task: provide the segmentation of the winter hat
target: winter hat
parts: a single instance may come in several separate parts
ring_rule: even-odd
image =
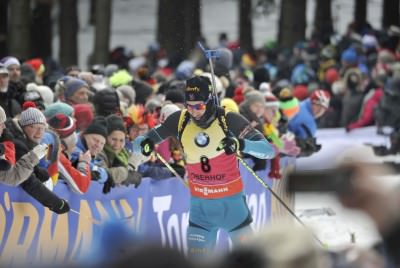
[[[331,85],[336,81],[339,79],[339,75],[337,70],[334,68],[328,68],[330,69],[326,70],[325,75],[325,81],[330,85]]]
[[[194,68],[195,70],[195,65],[192,61],[186,60],[184,61],[182,61],[178,66],[175,73],[176,78],[180,80],[186,80],[190,78],[193,74]]]
[[[349,48],[344,51],[341,56],[341,61],[351,65],[357,64],[357,61],[358,59],[356,51],[353,49]]]
[[[180,109],[177,105],[173,104],[167,104],[163,106],[160,111],[160,117],[159,119],[161,123],[165,121],[168,117],[170,115],[175,112],[180,110]]]
[[[0,64],[0,74],[7,74],[8,75],[9,74],[8,69],[4,66],[6,65]]]
[[[46,119],[44,115],[39,109],[31,107],[28,108],[22,112],[18,121],[21,127],[30,126],[28,125],[37,124],[42,124],[46,125]]]
[[[299,84],[293,87],[293,96],[300,100],[302,100],[306,99],[309,95],[308,91],[308,87],[307,85]]]
[[[65,138],[69,136],[73,133],[74,133],[76,129],[76,125],[72,117],[68,116],[65,115],[61,113],[57,113],[47,121],[47,122],[51,128],[52,128],[59,134],[60,138]]]
[[[46,118],[50,118],[54,116],[57,113],[61,113],[67,116],[72,116],[74,109],[73,107],[63,102],[56,102],[47,106],[44,112],[43,112]]]
[[[128,85],[123,85],[116,88],[116,91],[121,93],[123,97],[127,98],[129,101],[128,105],[134,104],[135,103],[136,93],[132,86]]]
[[[120,107],[119,98],[117,92],[113,89],[105,89],[103,90],[95,93],[93,100],[92,99],[95,109],[96,115],[107,116],[111,114],[120,113]]]
[[[120,116],[112,114],[106,117],[107,127],[107,131],[109,135],[114,131],[121,131],[125,133],[126,133],[126,130],[125,125],[123,120]]]
[[[186,81],[185,96],[185,101],[207,101],[210,97],[212,93],[212,87],[211,82],[209,78],[204,76],[195,76]]]
[[[87,87],[85,88],[89,89],[89,87],[86,82],[80,79],[74,78],[69,78],[64,84],[65,89],[64,91],[64,95],[65,99],[69,99],[74,93],[83,87]]]
[[[93,121],[94,117],[93,109],[91,105],[89,104],[78,104],[73,106],[74,114],[74,116],[76,120],[77,128],[82,131],[82,130],[86,129],[89,124]]]
[[[221,101],[221,106],[225,108],[228,111],[239,113],[239,108],[237,104],[233,99],[229,98],[223,98]]]
[[[165,97],[165,101],[170,101],[173,103],[184,103],[185,99],[185,96],[182,90],[178,89],[167,90]]]
[[[264,66],[260,66],[256,68],[253,73],[254,73],[254,86],[257,90],[258,89],[261,83],[265,82],[269,82],[270,80],[270,76],[268,71]]]
[[[6,114],[3,108],[0,106],[0,124],[4,123],[6,120]]]
[[[43,63],[42,59],[38,58],[34,58],[34,59],[29,60],[25,62],[27,64],[31,66],[34,70],[36,74],[36,75],[40,76],[44,74],[45,70],[45,67]]]
[[[368,49],[376,48],[378,45],[378,44],[377,40],[375,36],[366,34],[362,38],[362,43],[363,47],[367,48]]]
[[[107,122],[105,118],[101,116],[98,116],[90,123],[86,129],[83,134],[85,135],[90,134],[97,134],[103,136],[106,140],[108,135],[107,126]]]
[[[2,58],[0,61],[0,63],[5,64],[3,65],[7,68],[12,65],[16,65],[20,66],[21,65],[18,59],[14,57],[10,56],[9,56]]]
[[[54,94],[52,90],[48,87],[43,85],[38,85],[34,83],[28,83],[26,87],[26,91],[35,91],[39,93],[41,98],[46,106],[52,104],[54,100]]]
[[[267,91],[264,95],[265,101],[265,107],[279,107],[280,105],[279,99],[271,92]]]
[[[111,86],[115,88],[120,86],[129,84],[133,79],[133,77],[125,70],[120,70],[116,72],[109,78],[109,79]]]
[[[145,105],[146,102],[149,96],[150,96],[153,94],[153,90],[149,84],[145,82],[138,81],[134,81],[133,83],[132,81],[132,86],[133,86],[136,92],[136,104],[140,104]]]

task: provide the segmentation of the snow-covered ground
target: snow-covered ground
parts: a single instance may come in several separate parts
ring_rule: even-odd
[[[323,243],[327,244],[329,249],[339,249],[348,246],[353,243],[358,246],[367,247],[379,240],[380,238],[373,223],[369,217],[360,211],[344,209],[333,194],[305,193],[297,193],[295,197],[295,212],[305,224],[310,226],[318,237]],[[318,140],[322,145],[321,151],[308,158],[299,159],[296,164],[296,168],[300,170],[323,169],[332,167],[335,163],[335,159],[339,159],[344,152],[352,148],[361,146],[366,143],[375,144],[386,144],[387,138],[376,135],[376,130],[373,126],[368,128],[360,129],[353,132],[347,133],[342,129],[329,129],[319,130],[317,134]],[[394,185],[400,185],[400,175],[386,175],[379,177],[379,181],[382,187],[390,187]],[[376,162],[387,161],[400,162],[400,156],[388,156],[386,157],[375,157],[370,160]],[[368,154],[373,155],[371,147],[365,146],[362,150]]]
[[[144,52],[149,44],[155,41],[157,22],[157,0],[113,0],[111,48],[121,45],[125,46],[138,54]],[[207,38],[209,44],[213,46],[217,44],[219,32],[226,32],[231,40],[237,39],[238,31],[238,15],[237,0],[201,0],[201,19],[203,35]],[[79,5],[79,19],[80,23],[79,38],[79,65],[85,69],[87,58],[93,49],[94,31],[93,27],[88,25],[89,0],[78,1]],[[266,16],[262,15],[253,17],[253,33],[255,46],[259,47],[268,40],[275,39],[277,35],[277,30],[280,0],[275,0],[276,6],[272,13]],[[347,25],[353,19],[354,5],[354,1],[342,0],[332,0],[332,9],[334,21],[334,28],[340,33],[345,32]],[[381,19],[382,1],[378,0],[368,0],[368,19],[374,27],[379,28]],[[312,25],[315,9],[315,0],[309,0],[307,3],[307,33],[309,34],[312,30]],[[58,29],[54,29],[55,33],[53,52],[55,59],[58,59]]]

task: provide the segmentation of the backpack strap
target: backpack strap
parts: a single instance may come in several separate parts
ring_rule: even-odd
[[[229,135],[229,130],[227,124],[226,118],[226,114],[229,112],[224,109],[225,108],[219,107],[217,109],[217,117],[219,124],[223,131],[226,137],[227,136]]]
[[[190,119],[190,116],[188,112],[187,113],[187,109],[183,109],[180,115],[178,123],[178,140],[180,141],[184,130],[186,126]]]

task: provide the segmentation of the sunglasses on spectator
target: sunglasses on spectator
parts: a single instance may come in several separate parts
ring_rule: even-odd
[[[194,104],[193,105],[191,104],[186,103],[185,105],[187,109],[196,110],[202,111],[206,109],[206,108],[207,103],[212,99],[210,97],[208,100],[202,103]]]

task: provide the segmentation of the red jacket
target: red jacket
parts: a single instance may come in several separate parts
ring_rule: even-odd
[[[383,89],[379,88],[370,92],[365,96],[360,114],[357,121],[349,124],[347,127],[348,130],[352,130],[358,128],[366,126],[371,125],[374,123],[374,110],[383,95]]]
[[[61,153],[59,157],[59,170],[62,175],[62,176],[72,188],[75,191],[82,194],[86,192],[87,192],[88,189],[91,182],[91,175],[90,171],[89,164],[86,164],[86,167],[85,174],[81,172],[76,168],[75,168],[67,157],[62,153]]]

